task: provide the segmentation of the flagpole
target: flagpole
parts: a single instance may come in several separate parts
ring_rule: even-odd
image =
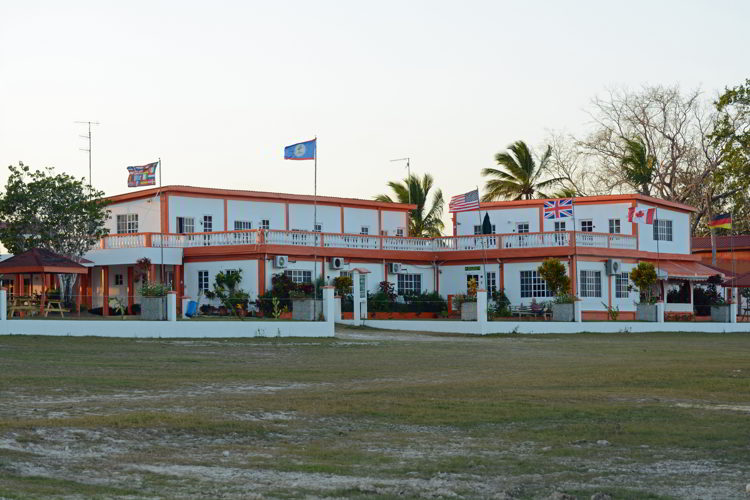
[[[164,229],[160,223],[160,243],[161,265],[161,282],[163,285],[165,281],[164,262]],[[158,161],[159,163],[159,186],[160,208],[160,214],[163,210],[162,201],[162,168],[161,158],[159,157]],[[163,219],[160,215],[160,220],[164,220]]]
[[[487,281],[486,264],[486,243],[484,235],[482,230],[483,228],[483,223],[481,213],[481,204],[479,201],[479,193],[478,186],[476,186],[477,194],[478,201],[477,202],[479,207],[478,211],[480,234],[480,238],[482,242],[483,254],[482,270],[483,274],[484,286],[485,291],[489,292],[488,287]],[[487,301],[487,307],[489,307],[489,301]]]
[[[314,141],[315,145],[314,150],[314,217],[313,226],[314,258],[314,264],[313,275],[312,273],[314,287],[313,310],[313,321],[317,320],[317,277],[315,276],[317,273],[317,246],[319,243],[319,236],[316,232],[317,220],[317,135],[314,135]]]
[[[576,298],[579,294],[580,282],[578,269],[577,262],[577,227],[575,207],[575,197],[572,197],[573,215],[573,224],[574,224],[572,236],[573,236],[574,249],[573,252],[573,261],[575,269],[575,273],[574,277],[576,286],[574,291],[573,289],[572,291]]]

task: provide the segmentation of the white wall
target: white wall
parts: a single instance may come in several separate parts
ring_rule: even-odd
[[[402,212],[389,211],[383,210],[381,214],[382,216],[382,229],[386,231],[389,236],[395,236],[398,228],[403,229],[404,236],[408,236],[408,230],[406,224],[406,213]]]
[[[346,207],[344,209],[344,232],[351,234],[359,234],[362,226],[368,226],[370,235],[379,235],[379,226],[378,213],[377,209],[362,209]]]
[[[429,293],[435,291],[434,269],[432,265],[422,264],[402,264],[402,274],[417,274],[421,275],[421,291]],[[378,283],[383,280],[383,265],[379,264],[378,272],[369,275],[371,282],[375,280],[375,288],[377,289]],[[398,274],[388,273],[388,281],[394,285],[394,290],[398,292]],[[369,287],[372,289],[372,282]],[[356,267],[360,267],[358,264]]]
[[[289,203],[289,230],[313,231],[314,204],[295,204]],[[317,205],[317,221],[322,224],[322,232],[327,233],[341,233],[341,210],[339,206]]]
[[[234,222],[237,220],[248,221],[252,221],[252,229],[258,229],[260,225],[261,220],[269,220],[270,229],[281,230],[285,230],[285,206],[283,202],[265,202],[232,200],[228,200],[227,206],[228,230],[234,230]]]
[[[250,300],[257,298],[257,271],[258,267],[257,260],[233,260],[231,261],[205,262],[190,262],[185,264],[184,269],[184,286],[185,296],[190,296],[193,300],[197,299],[198,293],[198,272],[203,270],[208,271],[209,279],[209,289],[212,289],[215,279],[217,273],[231,269],[242,269],[242,280],[239,287],[250,294]],[[210,302],[205,297],[201,297],[201,304]]]
[[[658,241],[658,251],[662,253],[690,254],[690,214],[666,209],[658,207],[655,218],[662,219],[672,220],[673,234],[673,241]],[[644,251],[657,252],[657,243],[653,238],[653,225],[643,224],[639,224],[638,230],[639,250]],[[655,207],[643,204],[639,204],[637,208],[647,209]]]
[[[632,223],[628,222],[627,216],[630,203],[615,203],[609,204],[604,203],[595,205],[587,204],[575,205],[576,230],[581,230],[581,220],[593,220],[593,232],[604,233],[609,233],[609,219],[620,219],[620,234],[624,234],[628,235],[632,234]],[[566,221],[566,230],[574,230],[573,223],[573,218],[568,217],[563,219],[544,219],[544,225],[545,231],[550,232],[554,230],[554,225],[555,221]]]
[[[158,196],[136,200],[123,202],[112,204],[107,207],[111,214],[105,225],[112,235],[117,233],[116,215],[131,214],[131,213],[138,214],[138,232],[160,232],[160,201]]]
[[[439,287],[440,294],[444,297],[448,295],[463,294],[467,294],[467,285],[468,275],[479,275],[478,289],[486,289],[486,285],[483,272],[483,267],[481,262],[478,263],[455,265],[444,265],[440,266]],[[484,269],[488,274],[494,272],[498,290],[504,287],[500,281],[499,265],[496,261],[492,261],[485,264]],[[466,270],[467,267],[474,268],[479,266],[479,270]]]
[[[525,222],[529,224],[529,232],[539,232],[539,209],[536,207],[524,207],[522,208],[496,208],[486,211],[489,215],[491,224],[495,224],[496,234],[511,234],[516,232],[516,224],[520,222]],[[480,225],[484,218],[485,210],[481,210],[481,220],[476,211],[460,212],[457,215],[457,235],[474,235],[474,225]]]
[[[212,216],[212,232],[224,231],[224,199],[216,198],[188,197],[183,196],[168,196],[169,210],[169,232],[175,233],[177,229],[176,224],[176,217],[193,217],[195,220],[195,232],[204,232],[203,218],[206,214]]]
[[[594,262],[578,260],[576,264],[578,271],[578,279],[577,290],[574,294],[580,298],[581,302],[581,310],[586,311],[606,311],[609,298],[609,294],[608,277],[605,271],[605,262]],[[582,270],[593,271],[600,271],[601,297],[582,297],[581,292],[580,276]],[[614,279],[613,286],[614,288]]]

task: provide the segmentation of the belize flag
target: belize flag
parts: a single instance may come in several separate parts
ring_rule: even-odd
[[[289,160],[314,160],[316,157],[316,144],[317,138],[312,140],[308,141],[286,146],[284,150],[284,159]]]

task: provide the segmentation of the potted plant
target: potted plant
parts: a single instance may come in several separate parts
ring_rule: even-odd
[[[148,320],[166,320],[166,296],[168,289],[167,285],[157,282],[151,282],[144,279],[141,286],[141,319]]]
[[[553,258],[548,258],[538,267],[537,271],[542,279],[546,282],[547,289],[554,297],[554,301],[552,304],[552,317],[554,321],[559,321],[570,322],[575,320],[575,316],[574,303],[576,299],[570,292],[571,282],[564,265],[559,259]]]
[[[630,273],[630,279],[640,292],[640,302],[636,304],[636,320],[654,322],[658,321],[658,309],[656,304],[657,300],[653,293],[653,286],[657,283],[658,278],[653,264],[646,262],[640,262]]]
[[[220,272],[216,275],[212,290],[204,290],[203,292],[206,297],[211,300],[218,299],[220,303],[219,310],[219,314],[223,316],[231,314],[238,318],[242,319],[246,315],[240,314],[240,311],[247,310],[248,304],[249,294],[238,287],[242,280],[242,270],[238,269],[225,272]]]
[[[723,322],[728,323],[731,319],[731,301],[726,301],[723,295],[717,290],[717,286],[721,286],[723,282],[722,278],[718,275],[714,275],[707,279],[707,285],[705,289],[705,295],[709,300],[711,320],[714,322]]]

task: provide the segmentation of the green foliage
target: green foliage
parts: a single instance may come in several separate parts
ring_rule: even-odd
[[[438,292],[430,292],[410,294],[403,296],[403,302],[395,301],[395,295],[393,301],[389,296],[388,292],[381,289],[377,292],[368,296],[368,311],[375,312],[412,312],[421,313],[426,312],[435,313],[439,313],[447,310],[447,302]]]
[[[490,310],[493,315],[499,317],[510,317],[512,314],[510,308],[510,301],[504,291],[504,288],[493,293],[492,299],[494,299],[490,305]]]
[[[150,259],[146,257],[142,257],[136,261],[136,263],[133,269],[133,281],[137,283],[142,279],[147,279],[149,270],[152,264]]]
[[[240,310],[247,311],[249,294],[238,287],[242,280],[242,270],[239,269],[226,272],[220,272],[216,275],[212,290],[204,290],[204,295],[209,299],[218,299],[222,305],[229,311],[236,316],[240,316]]]
[[[637,189],[640,194],[648,195],[650,191],[650,183],[657,169],[657,165],[655,156],[649,153],[648,148],[642,138],[638,137],[634,139],[624,139],[625,145],[625,152],[620,162],[624,177],[631,185]]]
[[[375,197],[376,201],[392,203],[410,203],[415,204],[417,208],[409,212],[409,219],[408,236],[417,237],[440,237],[445,226],[442,220],[444,205],[442,192],[439,188],[433,192],[429,210],[428,205],[429,194],[434,185],[434,178],[429,174],[425,174],[421,179],[417,176],[412,174],[401,182],[391,181],[387,183],[395,195],[395,199],[385,193]]]
[[[170,289],[168,286],[159,282],[149,281],[144,278],[141,288],[141,296],[146,297],[164,297]]]
[[[57,175],[52,168],[33,170],[19,162],[19,166],[8,166],[10,174],[7,180],[4,193],[0,194],[0,240],[11,253],[18,254],[35,247],[44,248],[69,257],[80,257],[109,232],[104,226],[110,214],[102,198],[105,193],[89,188],[85,182],[63,173]]]
[[[645,303],[651,304],[655,302],[655,297],[653,297],[653,292],[652,287],[658,280],[655,268],[653,264],[646,262],[640,262],[636,267],[631,270],[630,275],[630,279],[640,292],[641,294],[641,300]]]
[[[570,295],[570,279],[563,263],[558,258],[548,258],[538,267],[537,271],[541,278],[545,280],[547,288],[555,297],[565,297]]]
[[[617,321],[619,316],[620,312],[619,306],[611,306],[603,302],[602,301],[602,305],[607,309],[609,319],[612,321]]]
[[[501,169],[485,168],[481,172],[483,176],[492,178],[486,181],[482,201],[532,199],[536,195],[542,198],[548,197],[540,191],[564,179],[556,178],[545,180],[541,180],[547,172],[552,152],[551,147],[547,148],[544,154],[537,163],[531,151],[525,143],[519,140],[509,146],[507,152],[496,153],[495,160]]]
[[[335,289],[335,294],[339,296],[344,296],[352,293],[353,287],[353,279],[349,276],[339,276],[333,279],[333,285]]]
[[[114,297],[109,299],[109,303],[111,307],[116,310],[118,314],[122,316],[122,319],[125,319],[125,314],[127,307],[126,303],[124,299],[120,297]]]

